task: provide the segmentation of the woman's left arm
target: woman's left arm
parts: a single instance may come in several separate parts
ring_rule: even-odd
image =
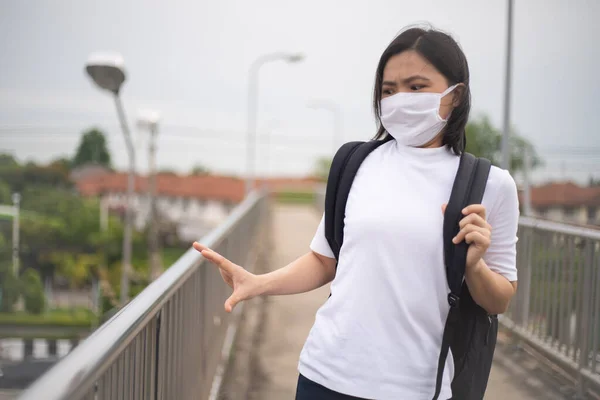
[[[518,222],[519,218],[519,205],[516,184],[508,172],[502,171],[502,180],[496,188],[494,205],[488,221],[487,212],[483,205],[472,205],[463,210],[464,217],[460,223],[460,231],[454,240],[455,244],[465,240],[469,245],[465,274],[465,278],[471,294],[475,302],[491,314],[501,314],[505,312],[517,287],[516,250]]]
[[[491,270],[487,265],[484,260],[480,260],[477,266],[466,271],[465,278],[471,294],[476,303],[483,308],[490,314],[502,314],[507,310],[510,300],[515,293],[517,288],[517,281],[510,281],[503,276]]]

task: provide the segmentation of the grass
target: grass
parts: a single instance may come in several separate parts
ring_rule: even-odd
[[[164,248],[162,252],[162,256],[163,266],[165,269],[169,267],[175,263],[188,249],[186,248]]]
[[[311,204],[315,202],[315,196],[314,192],[310,191],[288,191],[286,192],[279,192],[275,194],[275,198],[277,202],[287,204]]]
[[[45,332],[43,334],[37,333],[29,334],[25,334],[21,333],[17,335],[12,334],[10,335],[0,335],[0,339],[16,339],[14,338],[25,340],[34,340],[38,339],[51,340],[65,340],[80,339],[81,337],[80,333],[76,332],[72,332],[61,334],[49,334]]]
[[[78,309],[53,309],[41,314],[30,314],[25,312],[5,313],[0,313],[0,324],[9,325],[45,326],[81,327],[90,327],[96,322],[97,318],[90,310],[80,308]]]

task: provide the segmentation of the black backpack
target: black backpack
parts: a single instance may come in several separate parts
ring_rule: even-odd
[[[444,366],[450,349],[454,358],[455,372],[451,387],[454,400],[483,400],[489,376],[496,342],[498,327],[497,315],[490,315],[473,300],[464,279],[465,266],[468,246],[464,241],[456,246],[451,240],[459,232],[459,222],[462,218],[461,210],[468,205],[481,203],[485,189],[491,165],[489,161],[467,153],[463,153],[447,207],[445,212],[443,230],[444,242],[444,255],[447,279],[450,290],[448,297],[450,311],[445,325],[436,378],[436,389],[433,399],[438,400],[441,389]],[[393,139],[388,135],[387,139],[364,142],[348,142],[340,148],[333,159],[327,184],[325,202],[325,235],[337,261],[343,241],[345,211],[348,195],[354,178],[361,164],[370,153],[381,145]]]

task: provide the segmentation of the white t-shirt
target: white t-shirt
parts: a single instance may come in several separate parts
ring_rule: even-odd
[[[344,239],[336,275],[331,285],[331,296],[317,312],[315,321],[300,356],[299,372],[309,379],[337,392],[364,398],[382,400],[391,399],[430,400],[434,394],[436,372],[444,325],[449,309],[447,298],[448,290],[443,255],[443,223],[442,204],[448,202],[460,159],[446,147],[429,149],[413,148],[390,141],[374,151],[365,159],[356,176],[349,194],[346,210]],[[492,230],[492,241],[484,259],[490,269],[513,281],[517,280],[516,249],[519,209],[515,182],[507,171],[492,166],[483,200]],[[323,219],[310,246],[315,253],[334,258],[326,239]],[[440,399],[451,399],[450,383],[454,372],[453,359],[448,356]]]

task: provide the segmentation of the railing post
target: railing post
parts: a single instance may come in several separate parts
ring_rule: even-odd
[[[529,321],[529,315],[531,296],[531,280],[533,268],[532,262],[533,256],[532,257],[533,250],[531,247],[533,237],[534,237],[536,232],[534,228],[530,228],[532,229],[528,229],[529,237],[528,244],[529,246],[526,251],[526,270],[524,276],[523,275],[524,280],[522,289],[522,298],[523,300],[521,306],[521,324],[524,328],[528,327]]]
[[[208,348],[208,336],[207,331],[208,327],[207,320],[208,307],[207,300],[207,267],[203,266],[200,270],[200,294],[201,302],[199,306],[200,312],[200,319],[201,323],[200,330],[200,337],[197,339],[201,349],[200,355],[205,355]],[[207,362],[206,357],[201,357],[199,380],[201,382],[200,386],[200,390],[203,391],[207,381]]]
[[[159,400],[159,380],[160,350],[160,337],[162,321],[162,310],[157,313],[156,319],[156,326],[154,332],[154,358],[151,363],[153,366],[151,369],[151,383],[152,391],[151,389],[152,396],[150,400]]]
[[[534,237],[536,229],[527,227],[522,229],[522,244],[518,250],[524,252],[524,254],[521,258],[523,264],[518,266],[520,270],[519,273],[519,284],[516,296],[516,306],[514,310],[516,315],[512,316],[516,325],[527,330],[529,327],[529,315],[531,291],[531,279],[533,267],[532,262],[532,247],[535,242]]]
[[[593,276],[594,243],[590,238],[583,243],[585,255],[583,261],[583,276],[581,306],[582,304],[581,315],[577,317],[580,321],[580,335],[579,342],[580,342],[578,370],[578,394],[581,398],[585,398],[587,387],[586,381],[583,376],[583,370],[589,368],[588,358],[590,354],[589,343],[590,330],[591,310],[590,304],[592,300],[592,293],[594,281]]]

